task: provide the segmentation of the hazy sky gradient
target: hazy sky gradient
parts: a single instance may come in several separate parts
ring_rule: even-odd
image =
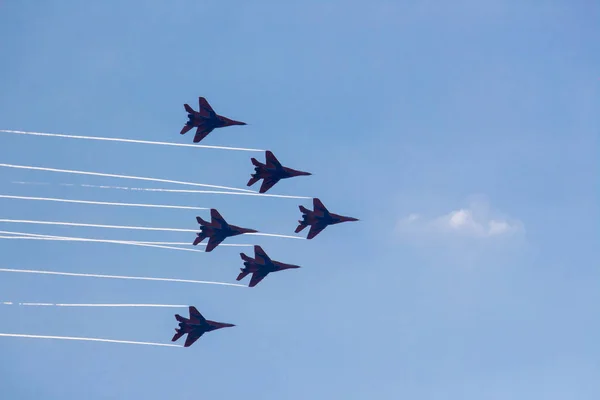
[[[0,2],[0,128],[191,143],[193,134],[178,135],[186,119],[183,102],[197,108],[197,96],[205,96],[218,113],[250,124],[213,131],[202,144],[271,149],[284,165],[315,174],[280,182],[271,193],[319,197],[331,211],[362,220],[330,227],[312,241],[250,236],[228,239],[228,243],[260,244],[273,259],[303,267],[272,274],[252,288],[0,273],[0,302],[101,303],[159,303],[195,305],[207,318],[238,325],[205,335],[189,349],[179,349],[103,343],[0,338],[0,389],[6,399],[205,398],[300,399],[339,399],[594,400],[600,397],[598,216],[599,5],[592,1],[332,1],[276,2],[208,1],[86,2],[69,0],[50,2]],[[265,158],[259,153],[33,137],[0,133],[0,162],[131,175],[243,187],[253,171],[249,157]],[[252,255],[252,248],[219,247],[209,255],[111,244],[0,240],[1,267],[234,282],[242,264],[239,251]],[[226,195],[137,192],[56,185],[64,183],[186,189],[176,185],[0,168],[0,194],[214,207],[231,223],[271,233],[292,234],[300,215],[297,205],[311,206],[311,201]],[[169,343],[176,326],[173,309],[63,308],[0,306],[0,332],[91,337]],[[195,215],[208,216],[206,211],[127,208],[0,199],[0,218],[47,220],[196,229]],[[193,241],[194,233],[143,232],[52,226],[0,224],[0,230],[127,240]],[[45,182],[50,185],[20,185],[13,181]]]

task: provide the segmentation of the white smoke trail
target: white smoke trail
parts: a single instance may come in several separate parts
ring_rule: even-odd
[[[18,334],[0,333],[0,337],[13,337],[28,338],[47,339],[64,340],[87,341],[105,342],[112,343],[132,344],[141,345],[159,346],[170,347],[184,347],[180,345],[157,343],[119,340],[95,338],[77,337],[54,336],[42,335]]]
[[[192,186],[206,187],[220,189],[255,193],[256,191],[241,188],[237,188],[207,184],[163,179],[123,175],[103,173],[84,171],[71,170],[41,167],[7,164],[1,163],[0,167],[4,167],[18,169],[35,170],[51,172],[57,172],[74,174],[87,175],[106,177],[127,179],[148,181],[168,183]]]
[[[56,225],[80,227],[106,228],[111,229],[143,230],[154,231],[183,232],[198,232],[198,230],[188,229],[172,228],[147,227],[112,225],[96,224],[80,223],[68,222],[50,221],[28,220],[4,219],[0,219],[0,222],[9,223],[39,224],[42,225]],[[247,233],[243,235],[269,236],[273,237],[297,239],[306,239],[303,237],[287,235],[262,233],[258,232],[259,233]]]
[[[77,186],[90,188],[111,189],[134,191],[161,192],[170,193],[181,193],[204,194],[219,194],[228,195],[251,196],[280,198],[295,199],[312,199],[312,197],[305,196],[285,195],[262,193],[239,192],[229,191],[201,190],[166,189],[162,188],[150,188],[128,187],[104,185],[78,184],[58,183],[58,185],[65,186]],[[34,182],[14,181],[10,183],[17,184],[42,185],[50,185],[50,183],[40,182]]]
[[[163,308],[186,308],[189,306],[187,305],[155,304],[133,304],[109,303],[105,304],[99,303],[88,304],[80,303],[46,303],[24,302],[14,303],[16,302],[2,302],[0,304],[7,305],[32,306],[45,306],[68,307],[140,307]]]
[[[117,279],[142,280],[154,281],[175,282],[185,283],[206,284],[241,287],[246,287],[245,285],[229,283],[209,281],[191,280],[171,278],[138,277],[128,276],[107,275],[97,274],[76,273],[62,272],[38,270],[12,269],[0,268],[0,272],[7,272],[22,273],[37,274],[54,275],[65,276],[88,277],[96,278]]]
[[[50,240],[67,241],[89,242],[100,243],[107,243],[129,245],[158,248],[182,251],[187,251],[203,253],[205,252],[201,250],[191,249],[159,245],[139,243],[134,241],[125,241],[115,240],[99,239],[68,237],[63,236],[43,235],[34,234],[22,233],[15,232],[15,234],[26,236],[30,236],[42,239]],[[0,231],[0,234],[11,234],[11,231]]]
[[[40,197],[22,196],[4,195],[0,195],[0,198],[24,200],[31,200],[46,201],[70,203],[101,205],[121,206],[136,207],[161,208],[177,209],[196,210],[207,210],[210,208],[203,207],[183,206],[167,205],[145,204],[132,203],[112,202],[89,201],[85,200],[78,200],[54,198]]]
[[[299,199],[312,199],[312,197],[302,196],[261,193],[238,192],[228,191],[200,190],[169,189],[159,188],[145,188],[123,187],[104,186],[104,187],[89,185],[80,185],[83,187],[99,187],[105,189],[117,189],[135,191],[161,192],[172,193],[181,193],[204,194],[213,194],[236,195],[247,196],[270,197],[276,198]]]
[[[186,147],[218,149],[238,151],[259,152],[263,152],[266,150],[247,148],[241,148],[221,146],[202,145],[194,144],[184,144],[168,142],[162,142],[119,138],[103,137],[85,136],[62,134],[58,134],[26,131],[6,130],[0,130],[0,132],[39,136],[56,137],[78,139],[121,142],[144,144],[150,144],[166,146]]]
[[[90,238],[74,237],[58,237],[50,235],[28,236],[22,236],[24,235],[32,235],[32,234],[7,231],[0,231],[0,233],[4,232],[5,234],[20,235],[20,236],[0,236],[0,239],[29,240],[63,241],[84,241]],[[192,246],[191,242],[170,242],[148,241],[118,241],[123,244],[138,244],[157,245],[180,246],[182,245],[187,246],[187,245]],[[233,247],[254,247],[250,244],[237,244],[223,243],[218,246]],[[206,246],[206,243],[202,243],[198,244]]]
[[[49,185],[52,183],[46,182],[41,182],[23,181],[12,181],[11,183],[15,184],[32,185]],[[72,186],[74,184],[58,184],[61,185],[68,185]]]

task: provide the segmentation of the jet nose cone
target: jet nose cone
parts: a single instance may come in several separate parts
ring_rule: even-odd
[[[359,221],[359,219],[357,218],[352,217],[348,217],[347,220],[349,222]]]

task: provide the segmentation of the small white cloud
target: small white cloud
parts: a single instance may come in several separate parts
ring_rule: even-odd
[[[488,226],[489,224],[488,234],[491,235],[489,236],[502,234],[510,232],[512,228],[510,224],[506,221],[502,221],[490,220]]]
[[[404,232],[412,234],[421,233],[452,235],[458,235],[484,238],[493,237],[506,236],[523,230],[523,225],[520,221],[490,212],[488,205],[485,201],[479,200],[471,203],[469,207],[458,209],[437,217],[424,218],[415,213],[411,213],[407,217],[400,220],[397,227],[400,232]]]
[[[415,221],[420,217],[418,216],[420,215],[412,213],[414,214],[410,214],[407,218],[407,222],[411,222]]]

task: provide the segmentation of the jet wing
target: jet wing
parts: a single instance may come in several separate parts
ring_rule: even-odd
[[[253,287],[255,286],[262,280],[266,277],[268,273],[258,271],[253,273],[251,280],[249,284],[249,287]]]
[[[269,178],[264,178],[264,179],[259,190],[259,193],[264,193],[266,192],[276,184],[280,179],[272,177],[267,177]]]
[[[264,251],[260,246],[256,245],[254,246],[255,258],[257,261],[262,258],[262,263],[263,265],[270,261],[270,257]]]
[[[194,143],[197,143],[204,139],[213,129],[208,129],[203,126],[198,126],[193,140]]]
[[[206,320],[197,309],[193,306],[189,306],[189,310],[190,320],[191,323],[196,323],[205,322]]]
[[[204,334],[204,332],[200,332],[200,333],[192,331],[193,332],[189,332],[185,342],[184,347],[188,347],[190,346]]]
[[[215,248],[222,242],[223,242],[225,238],[217,238],[213,236],[211,237],[210,237],[206,247],[206,252],[210,252]]]
[[[271,151],[266,151],[266,166],[272,168],[282,168],[281,164]]]
[[[315,224],[313,225],[312,225],[309,232],[307,236],[307,239],[311,239],[318,235],[321,231],[325,229],[326,225],[320,224]]]
[[[211,209],[211,221],[215,226],[219,228],[223,228],[228,226],[228,224],[216,209]]]
[[[215,114],[215,112],[208,102],[204,97],[199,97],[199,108],[200,106],[199,113],[203,116],[210,116]]]

